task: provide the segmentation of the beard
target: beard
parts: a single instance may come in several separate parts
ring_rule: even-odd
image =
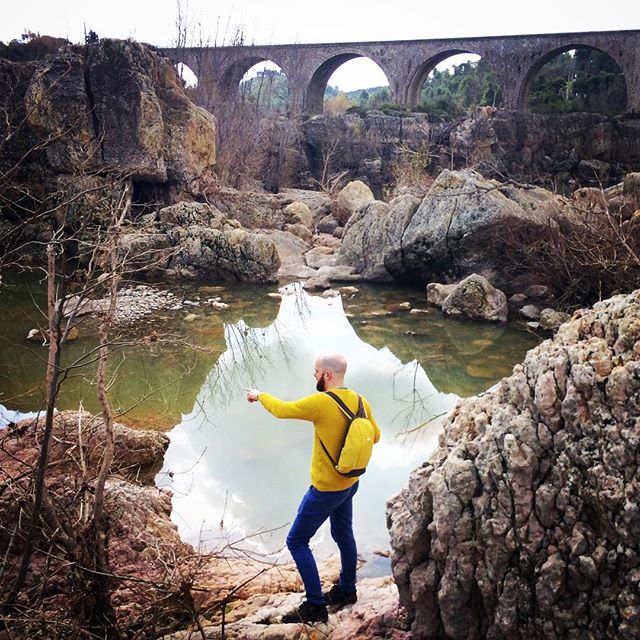
[[[319,392],[324,392],[325,390],[325,379],[323,375],[317,382],[316,385],[316,390]]]

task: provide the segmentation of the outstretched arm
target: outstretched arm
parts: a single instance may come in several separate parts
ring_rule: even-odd
[[[271,414],[278,418],[283,418],[307,420],[312,421],[317,417],[321,407],[322,394],[319,393],[310,395],[294,401],[284,401],[270,394],[254,389],[247,389],[247,401],[252,402],[259,401]]]

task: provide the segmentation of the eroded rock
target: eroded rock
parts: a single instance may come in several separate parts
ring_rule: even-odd
[[[430,283],[427,287],[427,298],[430,303],[440,306],[445,313],[452,316],[481,319],[491,321],[506,322],[508,314],[508,306],[505,294],[491,285],[482,275],[472,274],[457,284],[451,285],[444,285],[436,283]]]
[[[529,352],[523,364],[486,396],[463,399],[446,419],[440,445],[433,458],[411,473],[407,486],[388,504],[388,522],[392,543],[392,565],[401,600],[412,620],[412,639],[453,638],[640,638],[638,579],[640,575],[640,486],[636,463],[640,446],[640,289],[631,294],[617,296],[575,314],[554,336]]]

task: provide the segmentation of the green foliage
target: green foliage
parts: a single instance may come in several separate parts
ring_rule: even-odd
[[[582,111],[612,114],[624,112],[626,104],[626,86],[623,74],[615,61],[606,54],[595,49],[581,48],[571,52],[563,53],[553,58],[543,65],[532,82],[527,102],[531,109],[542,112],[563,112]]]
[[[468,61],[454,66],[452,70],[447,69],[443,70],[434,69],[425,82],[421,92],[421,104],[414,107],[413,111],[428,114],[432,120],[437,121],[458,118],[473,111],[479,106],[498,106],[502,99],[501,91],[495,79],[495,73],[481,60],[477,62]]]
[[[254,104],[259,107],[262,112],[273,113],[285,111],[288,103],[289,92],[287,79],[285,74],[276,70],[266,69],[259,72],[255,77],[240,83],[239,89],[242,100]]]
[[[337,88],[327,84],[324,97],[325,103],[341,94],[345,95],[350,105],[345,111],[349,113],[356,113],[362,117],[369,111],[374,110],[381,110],[384,105],[388,105],[391,100],[391,94],[388,86],[383,86],[366,88],[343,93]]]

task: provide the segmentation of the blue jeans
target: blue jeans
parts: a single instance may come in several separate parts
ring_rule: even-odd
[[[352,528],[352,498],[358,490],[359,481],[351,487],[342,491],[322,492],[311,486],[301,501],[296,517],[287,537],[286,544],[295,562],[305,587],[307,600],[312,604],[319,605],[325,602],[315,560],[309,546],[309,541],[326,519],[330,518],[331,534],[339,549],[341,558],[340,587],[346,592],[354,592],[356,579],[357,550]]]

